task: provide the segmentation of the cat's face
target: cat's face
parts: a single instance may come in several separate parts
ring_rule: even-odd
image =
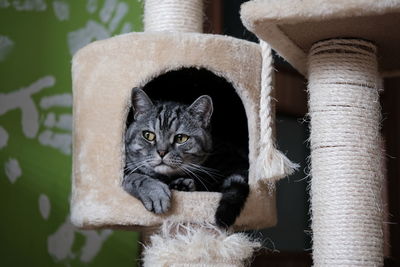
[[[197,168],[196,166],[204,162],[211,150],[211,139],[209,127],[210,119],[213,110],[211,98],[207,96],[199,97],[192,105],[188,106],[175,103],[162,103],[154,105],[144,92],[139,89],[133,89],[132,94],[132,106],[134,114],[134,121],[127,130],[125,139],[126,145],[126,165],[128,172],[138,168],[147,173],[156,173],[168,176],[180,174],[187,174]]]

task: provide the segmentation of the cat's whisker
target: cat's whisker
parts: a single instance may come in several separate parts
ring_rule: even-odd
[[[205,172],[206,171],[196,170],[198,169],[188,168],[190,169],[194,172],[201,173],[203,173],[209,177],[216,182],[218,182],[218,181],[214,176],[210,174]]]
[[[219,170],[211,168],[201,165],[193,163],[189,163],[191,166],[200,167],[204,169],[216,172],[219,172]]]
[[[181,167],[184,172],[190,176],[198,180],[204,187],[207,191],[210,191],[202,180],[202,178],[201,177],[197,175],[192,171],[188,168],[187,169],[188,165],[182,165]]]
[[[136,171],[138,169],[143,166],[145,166],[145,164],[142,164],[140,165],[135,168],[131,170],[130,171],[128,175],[130,175]]]
[[[125,165],[126,166],[134,166],[142,163],[146,161],[146,162],[151,160],[151,158],[145,158],[144,160],[137,162],[131,161],[127,161]]]
[[[137,164],[138,163],[130,162],[126,162],[125,167],[127,167],[132,166]]]
[[[212,177],[215,176],[223,177],[223,175],[217,171],[210,170],[203,168],[200,166],[191,166],[192,169],[193,167],[193,169],[204,173]]]
[[[138,166],[144,163],[140,162],[138,163],[133,164],[125,165],[124,170],[130,170],[137,167]]]
[[[131,163],[133,164],[131,164],[127,166],[126,166],[124,170],[125,170],[129,171],[128,175],[132,174],[134,172],[138,169],[144,166],[148,163],[152,161],[152,160],[153,159],[149,158],[136,163],[132,162]]]
[[[215,177],[215,176],[220,177],[224,177],[219,171],[211,168],[209,168],[195,164],[191,163],[190,162],[188,167],[194,170],[205,174],[211,178],[215,181],[217,182],[218,181]]]
[[[136,164],[132,164],[128,165],[125,165],[124,170],[129,170],[136,167],[137,166],[139,165]]]

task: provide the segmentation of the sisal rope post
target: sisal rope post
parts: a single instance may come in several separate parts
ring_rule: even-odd
[[[197,32],[201,33],[203,30],[203,0],[146,0],[144,7],[144,32],[159,31],[188,32]]]
[[[381,120],[379,100],[379,91],[382,87],[378,69],[375,45],[369,42],[355,39],[334,39],[320,42],[313,45],[309,53],[309,109],[311,121],[310,145],[311,149],[311,197],[313,244],[313,258],[315,266],[383,266],[383,244],[381,191],[383,177],[381,141],[379,129]]]
[[[275,145],[274,130],[274,123],[275,119],[274,115],[273,92],[273,76],[274,72],[272,50],[269,44],[261,40],[260,43],[262,58],[262,63],[260,97],[259,119],[260,123],[260,144],[259,153],[256,166],[256,181],[264,181],[268,177],[268,182],[272,187],[275,181],[287,175],[290,175],[294,170],[298,168],[297,164],[291,162],[283,153],[276,149]]]

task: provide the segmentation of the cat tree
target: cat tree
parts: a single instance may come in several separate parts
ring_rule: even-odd
[[[214,216],[221,194],[214,192],[187,192],[173,191],[172,208],[166,215],[156,215],[146,210],[140,201],[126,193],[122,188],[124,161],[124,137],[126,120],[130,105],[130,94],[133,87],[142,87],[155,78],[171,71],[189,67],[204,68],[225,79],[232,84],[241,100],[247,117],[249,138],[249,176],[250,194],[242,213],[233,226],[237,230],[264,228],[276,224],[275,196],[273,188],[274,181],[289,174],[294,166],[285,156],[275,148],[273,137],[273,109],[271,103],[272,59],[270,47],[265,43],[261,45],[225,36],[202,34],[203,15],[202,0],[146,0],[145,4],[144,33],[131,33],[92,43],[77,52],[73,59],[72,74],[73,78],[74,114],[73,181],[71,207],[71,220],[76,226],[87,229],[113,227],[140,230],[157,227],[167,220],[172,225],[161,236],[152,236],[153,246],[146,250],[145,255],[155,255],[159,265],[178,261],[184,264],[197,263],[217,264],[231,266],[241,266],[244,259],[249,257],[258,243],[249,241],[242,235],[230,236],[216,229],[207,231],[214,222]],[[203,249],[197,249],[202,256],[191,258],[180,257],[173,258],[171,252],[166,250],[177,243],[187,249],[202,243]],[[195,243],[196,227],[188,229],[189,225],[203,225],[198,229],[204,238],[211,235],[215,249],[210,252],[207,248],[211,244],[206,242]],[[182,239],[165,240],[171,237],[171,231]],[[145,263],[154,263],[154,258],[146,257]],[[156,245],[162,244],[162,251],[157,250]],[[227,250],[218,254],[223,245]],[[236,242],[228,243],[234,238],[238,238]]]
[[[383,178],[383,162],[382,143],[379,130],[381,119],[379,101],[379,92],[382,88],[381,75],[400,75],[400,1],[396,0],[377,1],[373,0],[341,1],[319,0],[255,0],[243,4],[241,10],[242,20],[246,27],[268,43],[301,73],[308,77],[309,113],[311,121],[310,145],[311,149],[311,201],[313,244],[313,260],[315,266],[383,266],[383,224],[381,194]]]

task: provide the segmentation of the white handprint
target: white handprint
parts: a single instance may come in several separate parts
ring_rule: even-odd
[[[11,6],[15,8],[18,11],[42,11],[46,10],[47,6],[45,0],[0,0],[0,8],[7,8]]]
[[[1,149],[7,146],[9,136],[7,131],[1,126],[0,127],[0,149]]]
[[[71,154],[72,138],[71,134],[72,128],[72,115],[69,113],[65,113],[58,115],[51,111],[46,114],[43,124],[45,126],[45,130],[40,133],[38,137],[39,142],[43,145],[49,146],[58,149],[63,153],[68,155]],[[53,96],[43,97],[40,102],[40,107],[45,110],[53,108],[66,107],[72,107],[72,95],[68,93],[64,94],[52,95]],[[60,130],[65,132],[59,132]]]
[[[103,244],[113,232],[112,230],[103,230],[99,231],[91,230],[80,230],[75,228],[70,221],[70,217],[67,217],[64,223],[59,227],[55,233],[48,237],[48,250],[55,260],[56,261],[62,261],[74,259],[76,257],[72,250],[75,239],[76,234],[79,233],[85,236],[85,243],[80,251],[80,260],[87,263],[91,261],[97,254],[100,250]]]
[[[22,175],[22,171],[18,161],[16,159],[12,158],[10,158],[5,164],[5,169],[6,175],[11,183],[15,183],[18,178]]]
[[[0,62],[4,61],[11,52],[14,46],[14,42],[8,37],[3,35],[0,35]]]
[[[0,116],[14,109],[20,109],[22,114],[22,129],[25,136],[29,138],[35,138],[39,130],[39,111],[31,96],[47,88],[55,86],[55,78],[49,75],[38,80],[27,87],[25,87],[7,94],[0,94]],[[53,122],[46,120],[44,120],[46,129],[38,135],[38,139],[41,144],[58,149],[65,154],[71,154],[72,136],[71,138],[72,116],[68,113],[60,115],[58,122],[55,118],[57,116],[53,113],[50,113],[54,118]],[[72,95],[68,93],[41,98],[40,107],[46,110],[53,107],[72,107]],[[54,132],[53,129],[60,129],[68,132],[61,133]]]
[[[38,93],[45,89],[55,85],[55,78],[49,75],[39,79],[28,86],[13,91],[9,93],[0,93],[0,116],[5,114],[10,111],[17,109],[21,110],[21,117],[22,131],[26,137],[31,139],[36,137],[40,127],[39,119],[40,115],[39,110],[32,98],[33,95]],[[62,114],[57,122],[55,113],[51,113],[54,121],[46,120],[44,125],[48,128],[38,135],[40,143],[56,148],[65,154],[71,154],[71,147],[72,141],[71,132],[72,118],[70,114]],[[69,93],[42,98],[40,105],[43,109],[48,109],[52,107],[70,107],[72,104],[72,97]],[[9,158],[3,167],[6,175],[11,183],[15,183],[18,178],[22,175],[22,171],[17,159]],[[0,149],[7,146],[9,137],[8,132],[4,128],[0,126]],[[53,128],[57,128],[68,131],[67,133],[55,133],[50,130]]]
[[[22,113],[22,127],[24,135],[29,138],[34,138],[39,130],[39,113],[33,100],[32,95],[37,93],[41,91],[46,88],[54,86],[55,82],[55,78],[52,76],[46,76],[41,78],[27,87],[22,88],[11,92],[6,94],[0,93],[0,116],[6,113],[11,110],[20,109]]]
[[[17,109],[21,111],[21,124],[23,134],[30,139],[36,139],[42,144],[56,149],[65,154],[71,154],[71,147],[72,139],[71,135],[72,121],[72,116],[69,109],[63,113],[59,112],[60,108],[70,108],[72,104],[72,97],[70,93],[47,96],[41,98],[39,104],[35,103],[32,96],[47,88],[53,87],[56,81],[54,76],[49,75],[39,79],[28,86],[8,93],[0,93],[0,116]],[[120,24],[128,11],[128,5],[118,0],[104,0],[103,6],[99,9],[98,0],[87,0],[87,11],[92,14],[98,13],[99,21],[89,19],[83,27],[68,34],[68,44],[72,55],[78,49],[92,41],[106,38],[117,33],[130,32],[133,26],[129,23]],[[113,232],[111,230],[95,231],[87,231],[76,229],[71,223],[68,215],[65,221],[54,234],[48,237],[48,251],[58,261],[66,261],[66,265],[70,264],[68,260],[76,257],[72,251],[75,237],[80,234],[84,236],[84,244],[78,248],[81,262],[90,262],[99,252],[103,244]],[[11,8],[21,12],[30,11],[42,12],[52,5],[54,14],[59,21],[70,20],[70,2],[63,0],[0,0],[0,8]],[[4,169],[10,182],[15,183],[22,174],[22,170],[17,159],[9,158],[4,164]],[[43,220],[51,220],[51,202],[46,194],[42,193],[38,197],[38,207]],[[13,40],[4,37],[0,42],[0,61],[10,54],[14,46]],[[4,127],[0,126],[0,149],[6,148],[8,140],[13,138]]]
[[[128,12],[129,6],[124,2],[120,2],[117,0],[105,0],[103,7],[99,11],[99,15],[101,22],[99,22],[92,20],[88,20],[85,26],[72,32],[68,33],[68,42],[71,55],[73,55],[79,49],[93,41],[107,38],[113,35],[120,24],[122,20]],[[97,11],[98,7],[96,0],[88,0],[87,5],[87,10],[89,13],[93,13]],[[120,33],[124,33],[132,31],[132,25],[129,23],[125,23],[122,27]]]
[[[53,9],[56,16],[58,20],[63,21],[68,20],[69,18],[70,7],[68,2],[63,1],[59,0],[55,0],[54,2],[53,0]]]

